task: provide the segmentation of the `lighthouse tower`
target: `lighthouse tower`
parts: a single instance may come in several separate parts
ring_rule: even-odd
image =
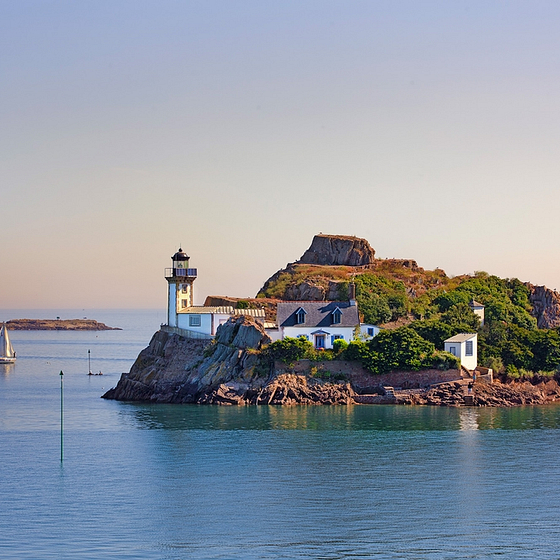
[[[189,268],[189,256],[180,248],[172,257],[172,268],[165,268],[165,276],[168,283],[168,325],[174,327],[178,327],[178,314],[180,310],[193,306],[193,283],[197,276],[197,269]]]

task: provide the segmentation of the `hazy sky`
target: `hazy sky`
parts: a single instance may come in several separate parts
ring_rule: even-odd
[[[207,294],[254,296],[264,281],[278,269],[299,258],[318,232],[367,237],[379,257],[413,258],[424,268],[439,267],[454,275],[479,270],[560,288],[560,265],[557,248],[560,231],[560,2],[554,1],[342,1],[0,0],[0,211],[2,230],[0,308],[114,307],[165,307],[167,287],[162,272],[181,243],[199,273],[194,299],[201,304]]]

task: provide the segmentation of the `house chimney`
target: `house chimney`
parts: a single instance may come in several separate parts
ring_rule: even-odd
[[[350,282],[348,287],[349,301],[351,306],[356,306],[356,286],[354,282]]]

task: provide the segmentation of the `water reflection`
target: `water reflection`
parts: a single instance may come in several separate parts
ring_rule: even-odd
[[[305,406],[283,407],[268,406],[250,407],[232,407],[193,405],[166,405],[118,403],[120,421],[129,426],[141,429],[188,430],[275,430],[340,431],[346,430],[385,431],[453,431],[551,429],[560,429],[560,407],[553,405],[537,407],[519,407],[506,409],[482,408],[415,407],[382,405],[328,406]]]
[[[297,430],[320,431],[326,430],[407,431],[456,430],[461,429],[461,417],[458,409],[429,407],[377,406],[360,405],[354,406],[306,406],[284,407],[265,406],[257,407],[222,407],[191,405],[154,405],[121,403],[120,416],[122,421],[141,429],[190,430]]]
[[[479,430],[478,421],[478,409],[472,408],[463,408],[459,410],[459,418],[460,430],[465,431]]]
[[[0,376],[4,377],[8,377],[14,370],[15,366],[14,362],[10,364],[0,364]]]

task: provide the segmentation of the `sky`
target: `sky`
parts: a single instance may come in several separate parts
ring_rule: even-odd
[[[0,219],[3,241],[0,245],[0,308],[165,308],[167,284],[163,273],[180,244],[196,267],[195,302],[201,304],[207,295],[254,296],[271,274],[300,257],[318,232],[366,237],[380,258],[413,258],[425,269],[442,268],[451,276],[482,271],[560,289],[560,264],[556,245],[560,234],[560,3],[555,1],[257,0],[0,0]]]

